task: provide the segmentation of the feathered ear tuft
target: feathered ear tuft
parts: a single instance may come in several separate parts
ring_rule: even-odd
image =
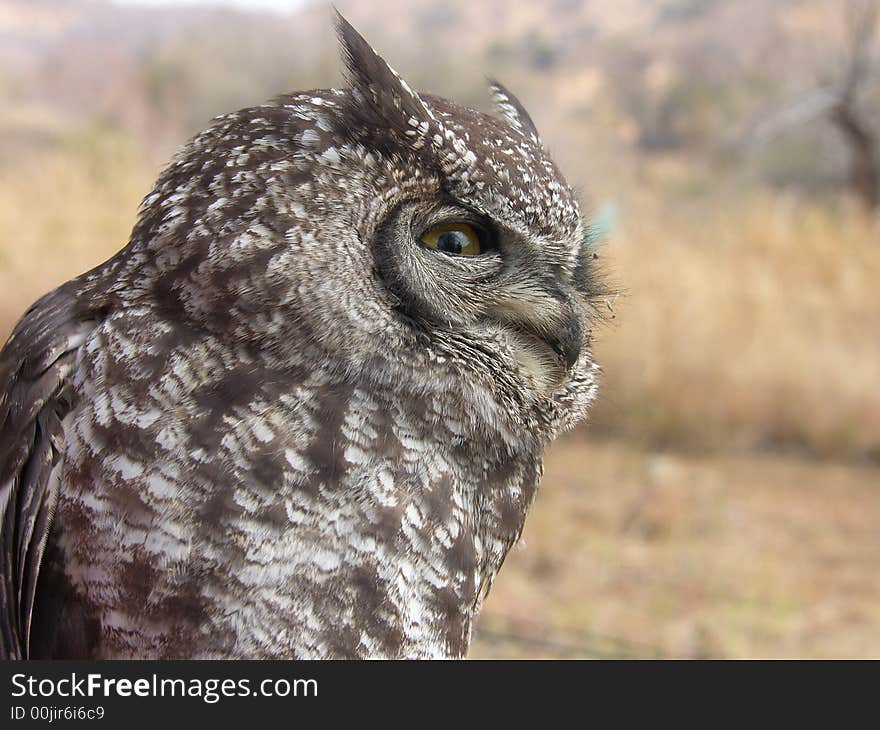
[[[541,145],[539,134],[530,116],[517,98],[497,80],[489,79],[490,90],[498,112],[515,128],[525,136],[529,137],[537,144]]]
[[[336,15],[336,26],[352,94],[346,135],[375,147],[399,148],[402,143],[416,151],[431,146],[431,140],[442,131],[438,122],[419,96],[372,48],[366,41],[337,10]]]

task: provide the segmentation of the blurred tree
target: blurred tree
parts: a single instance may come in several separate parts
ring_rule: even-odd
[[[761,120],[750,135],[751,141],[762,144],[816,119],[827,118],[837,130],[848,151],[849,161],[847,183],[852,194],[869,210],[880,209],[880,130],[872,112],[878,107],[875,98],[873,108],[865,99],[880,86],[880,60],[877,53],[876,41],[880,19],[880,0],[847,0],[835,6],[835,12],[841,13],[842,25],[841,40],[834,63],[837,71],[817,70],[818,75],[825,77],[826,81],[801,94],[786,106]]]
[[[830,111],[832,121],[844,137],[850,152],[850,164],[849,179],[852,190],[869,210],[880,206],[880,160],[877,155],[877,133],[859,106],[859,98],[865,87],[880,77],[880,69],[874,55],[880,4],[877,0],[861,0],[846,4],[846,52],[847,56],[844,73],[838,85],[835,102]]]

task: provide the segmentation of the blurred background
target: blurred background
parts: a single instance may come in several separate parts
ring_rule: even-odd
[[[519,547],[510,555],[484,608],[471,655],[477,657],[880,657],[880,0],[533,0],[528,3],[468,0],[337,0],[337,6],[412,85],[489,112],[485,76],[497,76],[520,96],[569,181],[580,189],[602,246],[599,259],[611,290],[594,334],[605,381],[590,424],[551,447],[544,482]],[[285,92],[341,84],[330,3],[289,0],[226,0],[220,3],[161,0],[0,0],[0,334],[4,339],[27,305],[47,290],[103,260],[126,243],[137,205],[176,148],[215,116]]]

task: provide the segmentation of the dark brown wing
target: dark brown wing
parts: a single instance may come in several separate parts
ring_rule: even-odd
[[[76,352],[97,324],[95,317],[77,315],[74,285],[70,283],[48,294],[33,305],[21,319],[0,354],[0,562],[0,659],[24,659],[28,657],[29,632],[37,578],[58,495],[57,473],[52,474],[62,450],[64,436],[62,421],[73,405],[72,373],[76,365]]]

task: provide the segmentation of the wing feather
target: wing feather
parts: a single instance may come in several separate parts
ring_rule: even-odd
[[[31,307],[21,319],[0,354],[0,532],[0,659],[27,659],[31,617],[39,570],[58,498],[57,470],[64,443],[63,419],[73,404],[73,389],[70,382],[76,363],[77,352],[97,324],[96,316],[78,312],[72,283],[48,294]]]

